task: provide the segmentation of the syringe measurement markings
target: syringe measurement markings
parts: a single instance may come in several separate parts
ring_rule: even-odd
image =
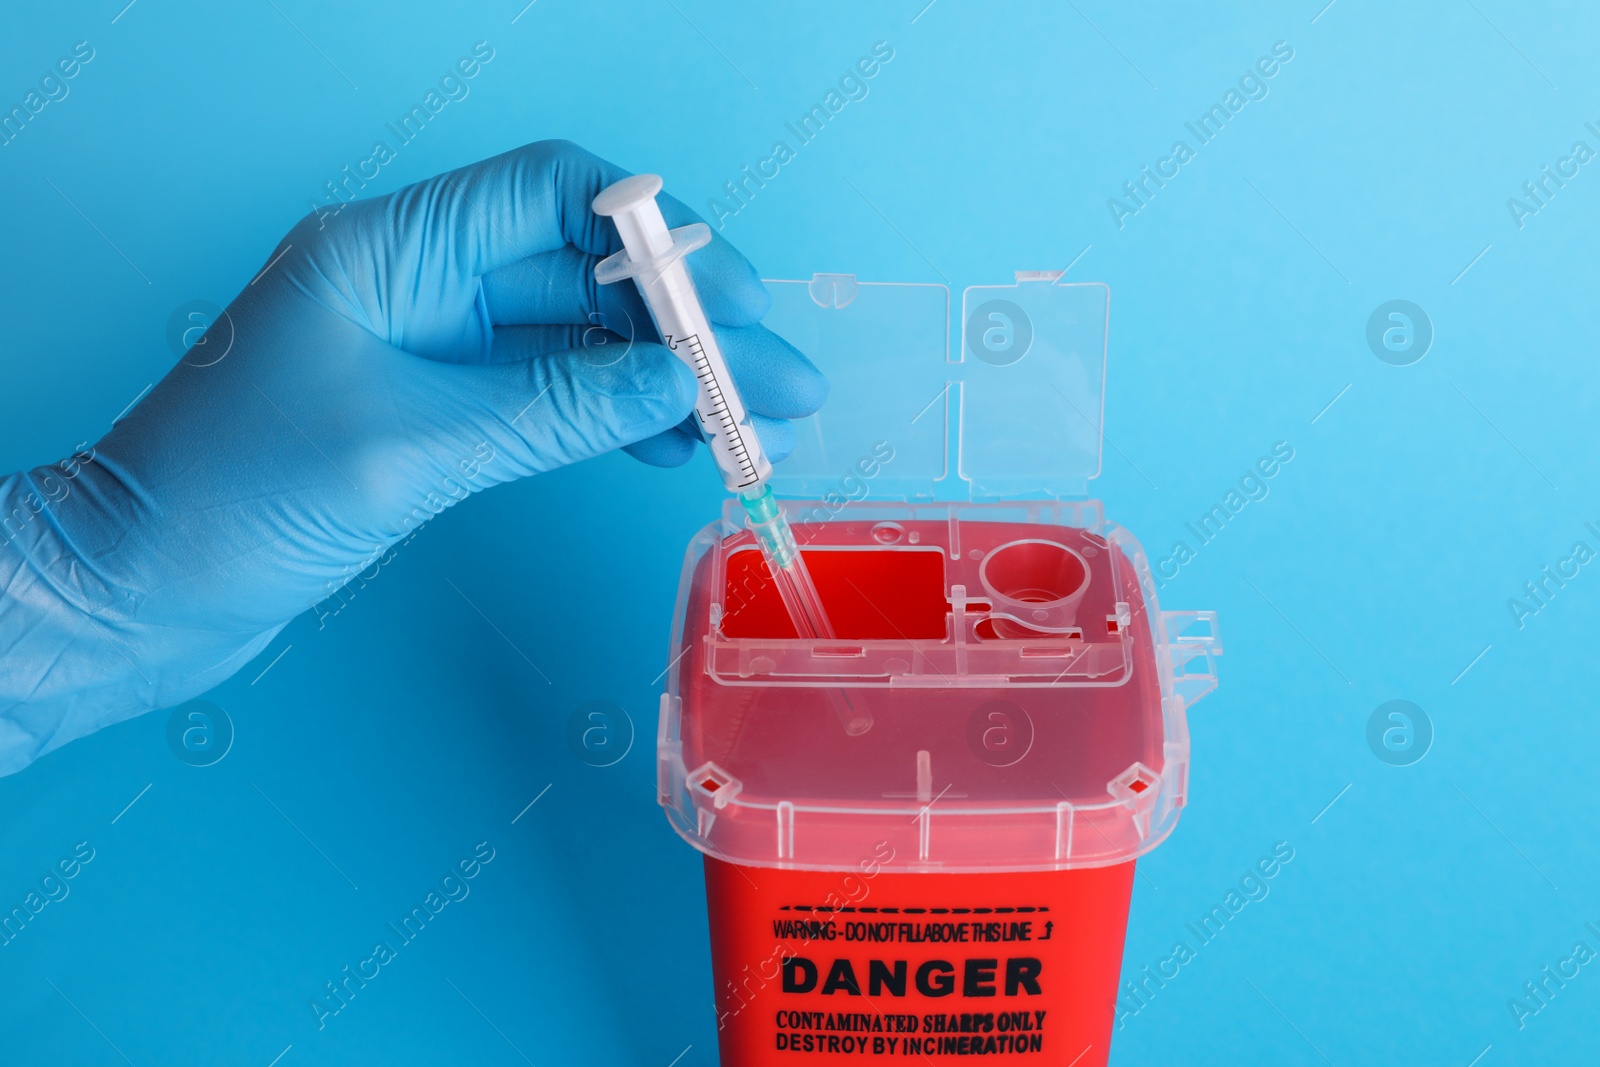
[[[694,361],[697,368],[696,377],[706,389],[708,397],[714,405],[713,416],[721,423],[723,435],[728,441],[728,451],[737,458],[741,472],[747,480],[743,483],[747,485],[757,481],[757,472],[749,457],[748,448],[744,443],[738,422],[733,417],[715,377],[710,370],[709,361],[705,356],[696,334],[683,339],[689,343]]]
[[[697,377],[714,406],[713,416],[722,424],[722,430],[729,442],[729,450],[737,456],[742,474],[751,480],[755,480],[756,472],[750,459],[737,422],[734,418],[709,363],[697,334],[692,334],[680,340],[689,346]]]

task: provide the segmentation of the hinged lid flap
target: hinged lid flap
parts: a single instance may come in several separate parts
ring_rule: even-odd
[[[963,294],[962,370],[965,383],[961,400],[959,476],[968,482],[972,499],[1086,496],[1088,481],[1100,473],[1105,362],[1110,290],[1102,283],[1059,285],[1059,274],[1019,271],[1015,285],[970,287]]]
[[[796,451],[775,467],[772,486],[786,496],[921,499],[1012,499],[1083,496],[1099,468],[1109,290],[1102,283],[1059,285],[1059,272],[1019,272],[1015,285],[971,287],[964,292],[959,355],[952,359],[949,291],[944,285],[858,282],[852,275],[815,275],[811,281],[768,281],[774,304],[764,323],[804,352],[830,380],[829,398],[819,413],[798,423]]]
[[[820,412],[797,423],[795,452],[775,466],[771,485],[778,494],[822,499],[835,492],[854,500],[932,498],[936,484],[947,477],[947,427],[953,419],[948,356],[949,290],[943,285],[858,282],[852,275],[816,275],[812,281],[768,281],[774,304],[763,323],[801,350],[829,378],[829,395]]]

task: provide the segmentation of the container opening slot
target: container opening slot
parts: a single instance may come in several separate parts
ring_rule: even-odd
[[[830,548],[802,549],[802,555],[839,642],[871,640],[943,640],[946,635],[946,616],[950,609],[942,550],[898,548]],[[741,547],[727,554],[721,632],[728,639],[793,639],[797,635],[757,549]]]

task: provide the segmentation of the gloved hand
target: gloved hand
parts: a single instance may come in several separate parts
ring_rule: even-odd
[[[0,481],[0,687],[0,774],[11,773],[65,742],[144,711],[178,704],[221,682],[262,650],[291,618],[324,599],[436,513],[479,489],[623,448],[650,464],[679,465],[693,454],[695,436],[687,426],[698,386],[690,370],[660,344],[634,285],[596,286],[593,265],[620,247],[613,225],[590,210],[595,194],[627,173],[567,142],[542,142],[297,225],[204,338],[91,452]],[[755,270],[719,237],[688,262],[764,445],[776,460],[792,448],[791,419],[811,414],[826,395],[826,382],[803,356],[758,324],[770,301]],[[669,226],[698,221],[681,203],[662,197]]]

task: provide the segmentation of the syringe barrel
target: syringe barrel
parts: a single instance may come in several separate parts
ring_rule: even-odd
[[[682,257],[659,272],[647,272],[634,276],[664,343],[695,372],[699,384],[696,417],[726,488],[736,493],[764,482],[773,471],[760,443],[751,418],[735,386],[719,344],[704,311]]]
[[[694,413],[725,485],[730,492],[740,492],[764,483],[773,470],[755,431],[754,423],[736,388],[719,343],[704,312],[684,256],[705,239],[691,227],[669,232],[655,199],[661,180],[653,175],[637,175],[610,186],[595,199],[594,211],[613,218],[626,250],[625,260],[615,256],[596,267],[601,283],[631,275],[664,342],[695,374],[700,386]]]

